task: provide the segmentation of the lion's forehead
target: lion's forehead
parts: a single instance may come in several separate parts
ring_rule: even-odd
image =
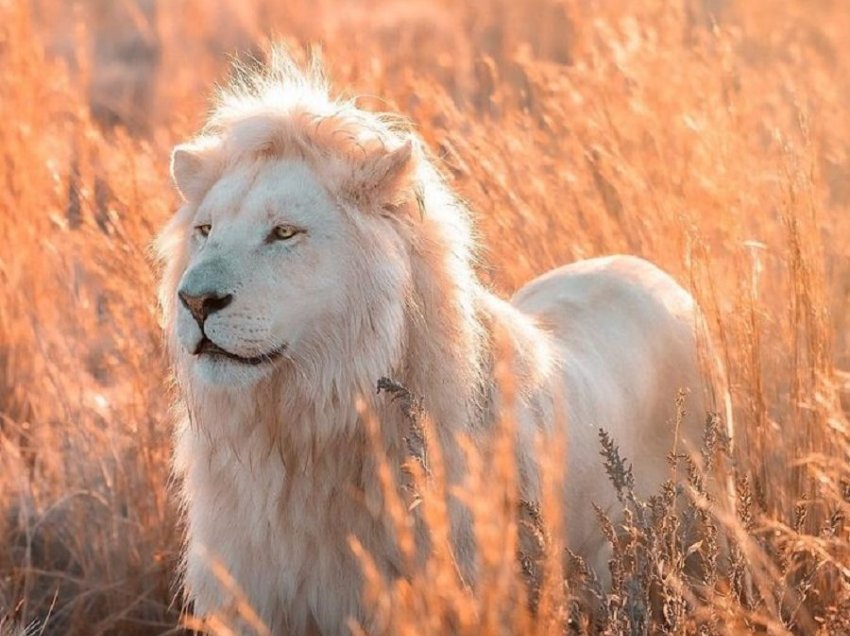
[[[227,170],[211,188],[199,207],[196,215],[198,219],[222,222],[229,220],[242,219],[254,222],[289,223],[305,222],[311,220],[328,221],[332,215],[333,207],[330,195],[313,170],[303,160],[279,159],[244,165],[237,165]]]

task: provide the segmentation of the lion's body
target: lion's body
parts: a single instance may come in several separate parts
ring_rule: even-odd
[[[402,143],[411,137],[373,116],[329,100],[322,89],[288,67],[222,105],[210,139],[175,156],[174,174],[188,202],[160,238],[160,249],[167,266],[161,289],[170,349],[186,409],[176,432],[175,471],[182,479],[188,530],[185,583],[196,614],[228,613],[239,594],[274,633],[343,633],[348,616],[369,627],[370,616],[363,606],[359,563],[350,550],[349,536],[357,537],[387,577],[404,571],[388,533],[371,446],[362,419],[369,412],[382,422],[384,454],[396,474],[407,453],[403,437],[408,424],[396,405],[374,393],[377,378],[388,375],[422,397],[441,441],[450,480],[462,473],[459,451],[449,440],[463,433],[485,446],[501,403],[493,376],[494,334],[508,334],[517,386],[517,458],[527,479],[519,485],[525,498],[535,498],[535,435],[553,433],[557,422],[567,426],[565,511],[569,546],[603,570],[605,549],[589,503],[608,508],[615,500],[598,453],[598,427],[606,428],[626,456],[639,464],[638,489],[645,492],[668,476],[664,457],[675,444],[671,423],[678,389],[690,389],[692,398],[684,432],[693,442],[704,405],[696,352],[695,304],[686,292],[652,264],[629,256],[584,261],[542,276],[519,291],[512,304],[493,297],[477,280],[472,267],[466,211],[450,193],[417,143],[412,167]],[[280,208],[306,228],[303,241],[279,248],[256,241],[252,229],[270,215],[269,207]],[[198,323],[177,303],[177,291],[216,284],[234,297],[231,305]],[[463,509],[453,504],[455,553],[463,571],[472,573],[471,533]],[[238,355],[229,358],[264,360],[251,366],[197,353],[206,336]],[[214,227],[208,238],[188,238],[198,219]],[[358,151],[321,128],[322,124],[355,140]],[[249,261],[240,260],[247,244],[253,245]],[[271,348],[285,351],[280,357],[264,356]],[[228,573],[236,587],[221,579],[221,570]]]
[[[653,494],[672,471],[665,458],[673,450],[697,450],[707,410],[697,355],[697,310],[691,296],[668,275],[647,261],[625,255],[581,261],[545,274],[520,290],[513,300],[517,307],[546,327],[555,337],[557,354],[561,361],[556,391],[562,394],[567,415],[566,525],[571,549],[587,558],[605,580],[607,548],[596,519],[588,510],[588,502],[594,502],[609,514],[620,507],[600,460],[599,428],[609,432],[624,456],[635,463],[636,492],[641,498]],[[685,416],[674,441],[677,392],[687,391]]]

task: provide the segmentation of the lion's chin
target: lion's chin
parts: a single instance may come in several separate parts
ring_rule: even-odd
[[[191,373],[200,383],[213,387],[228,388],[243,388],[254,384],[266,377],[273,371],[275,365],[271,362],[259,364],[244,364],[224,356],[208,354],[193,355],[189,362]]]

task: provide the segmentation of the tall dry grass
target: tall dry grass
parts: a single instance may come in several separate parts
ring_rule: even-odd
[[[168,149],[201,123],[210,86],[224,78],[228,52],[262,53],[270,36],[287,40],[296,52],[305,43],[320,42],[336,85],[368,107],[398,110],[412,119],[478,217],[484,279],[504,293],[553,265],[596,254],[628,251],[658,262],[691,288],[705,310],[731,386],[736,428],[735,472],[740,503],[731,570],[711,566],[713,527],[694,505],[680,518],[670,512],[680,493],[670,484],[651,503],[634,500],[613,446],[604,458],[621,484],[626,530],[599,523],[614,542],[614,591],[597,591],[574,561],[564,583],[546,510],[528,509],[517,524],[508,465],[469,485],[486,576],[474,591],[457,587],[447,555],[436,554],[428,570],[390,589],[376,580],[367,588],[393,630],[404,633],[600,630],[612,633],[764,631],[831,634],[850,632],[850,435],[846,418],[850,396],[850,125],[845,105],[850,97],[850,15],[836,2],[699,0],[588,3],[575,0],[431,2],[124,0],[5,0],[0,9],[0,468],[0,617],[48,633],[163,633],[177,628],[181,604],[172,583],[181,533],[167,492],[170,394],[157,323],[150,240],[178,202],[167,177]],[[524,579],[535,566],[515,557],[522,527],[533,527],[545,550],[532,614]],[[701,580],[684,580],[680,525],[688,521],[709,526],[694,553],[705,560]],[[424,512],[440,531],[440,487],[424,479]],[[699,491],[701,478],[694,471],[682,481]],[[587,595],[600,597],[595,611],[581,603]]]

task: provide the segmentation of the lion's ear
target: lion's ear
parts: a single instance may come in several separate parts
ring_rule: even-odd
[[[171,161],[171,174],[175,185],[186,201],[195,202],[200,201],[218,177],[220,173],[220,143],[218,139],[206,137],[197,139],[191,142],[176,146],[173,151]]]
[[[397,204],[407,190],[414,166],[414,156],[413,142],[407,138],[402,144],[393,149],[376,151],[356,168],[348,189],[355,203],[366,208],[378,208]]]

